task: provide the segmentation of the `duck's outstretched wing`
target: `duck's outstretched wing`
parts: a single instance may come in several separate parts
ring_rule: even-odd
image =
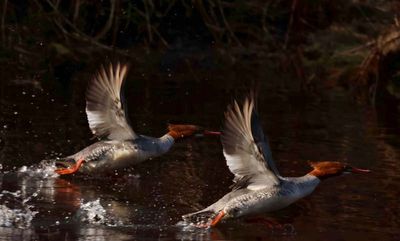
[[[108,69],[102,67],[89,84],[86,94],[86,112],[90,128],[93,134],[99,137],[106,137],[112,140],[128,140],[137,138],[137,136],[128,123],[125,110],[123,105],[124,101],[121,94],[121,88],[127,72],[127,66],[119,64],[113,66],[111,63]]]
[[[257,115],[254,109],[254,96],[251,95],[245,99],[241,110],[236,100],[228,109],[225,113],[225,120],[223,133],[221,139],[223,147],[223,152],[230,170],[235,175],[233,189],[247,188],[252,190],[256,190],[279,184],[280,181],[278,172],[273,161],[269,145],[267,140],[263,133],[261,125]]]

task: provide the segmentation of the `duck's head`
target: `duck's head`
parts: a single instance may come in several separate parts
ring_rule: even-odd
[[[339,176],[343,174],[354,173],[369,173],[370,171],[371,170],[356,168],[351,166],[346,163],[330,161],[324,161],[322,162],[310,162],[310,164],[313,169],[309,174],[317,177],[320,179],[325,179],[329,177]]]
[[[211,131],[207,130],[202,127],[196,125],[180,124],[169,124],[168,127],[168,134],[174,138],[175,140],[186,137],[195,136],[217,135],[221,135],[221,132],[217,131]]]

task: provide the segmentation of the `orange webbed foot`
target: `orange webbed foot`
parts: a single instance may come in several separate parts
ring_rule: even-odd
[[[216,226],[222,219],[225,215],[225,212],[224,211],[220,211],[217,216],[213,219],[209,226],[212,227]]]
[[[205,229],[213,227],[222,220],[222,218],[225,216],[225,212],[224,211],[220,211],[211,221],[210,223],[199,223],[195,225],[198,228],[205,228]]]
[[[60,175],[65,175],[72,174],[78,171],[82,164],[83,164],[84,160],[82,159],[81,159],[77,161],[75,165],[74,165],[70,168],[62,168],[55,170],[56,173]]]

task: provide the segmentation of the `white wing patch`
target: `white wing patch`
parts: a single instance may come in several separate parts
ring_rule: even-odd
[[[128,140],[137,138],[137,136],[128,124],[125,111],[122,105],[120,91],[127,72],[127,66],[118,64],[116,66],[110,65],[107,71],[103,66],[90,83],[86,95],[86,112],[90,128],[93,134],[99,137],[105,136],[111,140]]]
[[[236,184],[241,187],[244,183],[248,189],[254,190],[258,190],[275,185],[279,183],[279,179],[270,169],[262,153],[260,153],[259,149],[254,140],[252,132],[252,124],[251,120],[254,107],[254,101],[251,96],[244,101],[244,103],[241,110],[239,106],[235,100],[233,107],[228,107],[228,110],[225,114],[225,124],[223,133],[221,139],[223,147],[223,153],[230,171],[235,175],[234,182],[243,182]]]

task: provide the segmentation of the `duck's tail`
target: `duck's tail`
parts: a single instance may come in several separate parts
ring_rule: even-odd
[[[54,159],[55,166],[58,168],[67,169],[71,168],[76,165],[76,160],[73,158],[69,156],[70,157],[66,157]]]
[[[218,213],[211,209],[206,208],[197,212],[195,212],[183,215],[182,217],[183,221],[194,224],[205,224],[210,222]]]

